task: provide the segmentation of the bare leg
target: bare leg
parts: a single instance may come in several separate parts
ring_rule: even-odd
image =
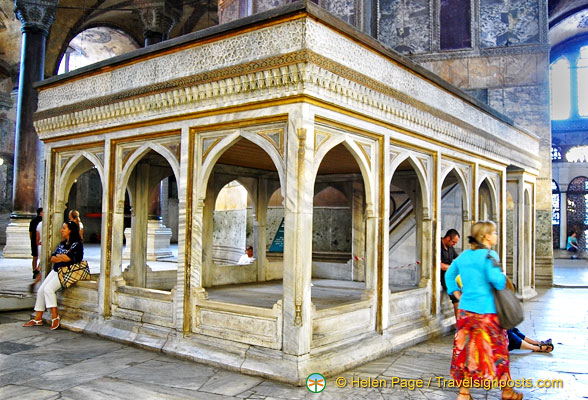
[[[52,307],[51,309],[50,307],[51,313],[51,330],[53,330],[57,329],[60,325],[60,318],[58,314],[57,307]]]
[[[530,343],[525,340],[521,342],[521,349],[527,350],[531,350],[535,352],[540,351],[540,350],[539,346]]]
[[[531,344],[535,345],[539,345],[541,343],[537,341],[528,337],[525,337],[524,341]]]
[[[469,388],[463,387],[461,387],[459,391],[459,393],[457,399],[471,399]]]

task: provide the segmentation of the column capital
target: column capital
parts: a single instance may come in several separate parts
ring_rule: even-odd
[[[15,7],[14,11],[16,16],[22,23],[22,32],[39,32],[47,36],[50,28],[55,18],[57,4],[57,0],[15,0]]]
[[[143,27],[143,32],[145,37],[154,34],[159,34],[166,39],[172,28],[179,20],[181,16],[181,8],[177,6],[170,0],[158,0],[154,1],[144,0],[134,2],[138,7],[137,11]]]

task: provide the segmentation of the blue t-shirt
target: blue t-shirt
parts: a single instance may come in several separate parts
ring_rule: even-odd
[[[461,289],[462,294],[459,304],[459,309],[481,314],[485,314],[496,313],[492,286],[499,290],[503,289],[506,284],[506,277],[500,268],[494,266],[492,260],[488,259],[488,249],[482,249],[474,250],[468,249],[460,254],[452,263],[445,276],[448,293],[453,294],[454,291],[460,290],[455,279],[459,274],[463,286]],[[498,255],[495,251],[491,250],[489,254],[497,260],[499,259]]]
[[[70,262],[58,262],[53,265],[53,271],[58,272],[59,268],[63,266],[73,265],[82,261],[83,259],[83,244],[79,241],[68,244],[64,241],[62,241],[51,255],[54,256],[60,254],[66,254],[70,258]]]
[[[566,250],[575,249],[575,247],[571,245],[574,244],[577,248],[577,238],[572,236],[569,236],[567,240],[567,245]]]

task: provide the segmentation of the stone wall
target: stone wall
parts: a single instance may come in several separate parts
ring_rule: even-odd
[[[544,2],[537,0],[473,0],[480,13],[471,12],[472,46],[458,51],[444,52],[439,49],[439,21],[431,17],[437,11],[429,7],[429,2],[414,1],[407,4],[391,0],[382,0],[380,4],[381,14],[379,25],[378,39],[449,82],[512,119],[518,125],[541,138],[539,153],[543,162],[536,182],[536,262],[537,284],[551,286],[552,268],[551,181],[551,126],[549,110],[549,89],[548,85],[549,47],[547,40],[547,19]],[[431,2],[436,8],[440,2]]]

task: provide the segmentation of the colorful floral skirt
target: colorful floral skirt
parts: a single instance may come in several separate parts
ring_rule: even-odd
[[[496,314],[479,314],[463,310],[459,310],[457,325],[458,330],[454,339],[453,355],[451,365],[451,376],[460,384],[465,378],[469,381],[505,381],[510,379],[507,335],[505,330],[501,328]]]

